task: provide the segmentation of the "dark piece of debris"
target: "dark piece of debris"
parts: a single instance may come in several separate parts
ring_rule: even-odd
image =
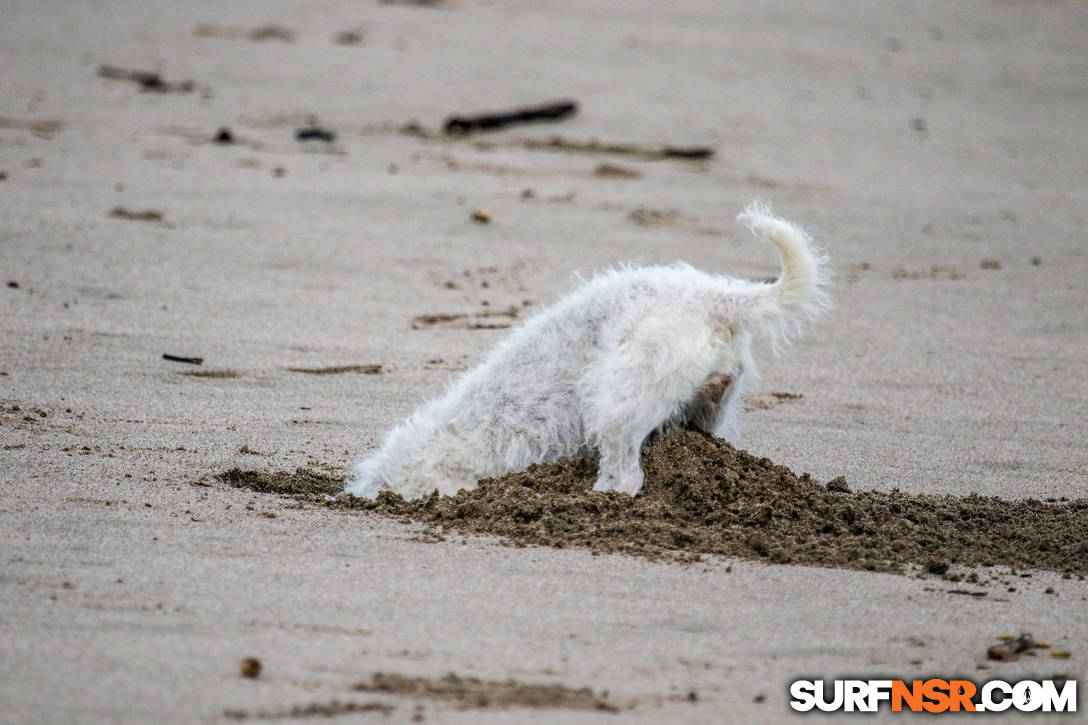
[[[164,217],[161,211],[151,209],[143,210],[132,210],[119,206],[111,210],[110,217],[113,218],[131,221],[156,222],[162,222]]]
[[[714,153],[712,148],[699,146],[693,147],[682,147],[664,146],[661,151],[663,157],[668,158],[690,159],[694,160],[701,159],[706,159],[712,157]]]
[[[221,127],[214,137],[214,142],[218,144],[231,144],[235,143],[235,139],[229,127]]]
[[[551,122],[563,120],[577,112],[577,103],[573,101],[560,101],[558,102],[500,112],[486,113],[470,116],[452,116],[446,120],[443,128],[446,134],[463,134],[479,131],[496,130],[514,124],[544,121]]]
[[[1016,661],[1022,653],[1035,648],[1035,643],[1034,639],[1030,633],[1023,633],[1019,637],[1008,639],[997,645],[991,646],[987,651],[987,657],[992,660],[1007,661]]]
[[[98,75],[106,79],[131,82],[138,84],[142,91],[163,93],[172,92],[188,93],[196,89],[196,83],[191,80],[168,82],[158,72],[129,69],[106,65],[98,67]]]
[[[260,674],[262,667],[261,661],[254,657],[248,657],[240,660],[240,673],[243,677],[251,679],[256,679]]]
[[[315,126],[297,129],[295,136],[297,141],[307,141],[312,140],[321,141],[327,143],[332,143],[335,139],[335,133],[331,131]]]
[[[200,357],[192,357],[180,356],[164,353],[161,358],[168,361],[190,364],[197,365],[202,365],[204,359]]]

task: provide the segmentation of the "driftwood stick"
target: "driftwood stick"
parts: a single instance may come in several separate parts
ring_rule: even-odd
[[[680,147],[664,146],[661,151],[662,156],[666,158],[695,159],[704,159],[712,157],[714,153],[713,149],[706,147]]]
[[[164,353],[161,357],[165,360],[182,363],[198,365],[202,365],[204,359],[200,357],[190,357],[178,356]]]
[[[446,120],[443,131],[447,134],[462,134],[478,131],[496,130],[512,124],[540,121],[559,121],[577,112],[577,103],[573,101],[560,101],[558,102],[506,111],[468,116],[452,116]]]

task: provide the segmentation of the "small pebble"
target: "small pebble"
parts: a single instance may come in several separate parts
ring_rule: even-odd
[[[241,659],[240,666],[240,672],[243,677],[253,679],[259,677],[262,666],[260,660],[252,657]]]

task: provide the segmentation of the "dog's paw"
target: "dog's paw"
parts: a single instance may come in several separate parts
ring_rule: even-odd
[[[643,483],[643,476],[640,470],[637,474],[632,474],[625,476],[617,476],[605,474],[600,475],[592,490],[600,492],[615,491],[628,494],[633,497],[641,490]]]
[[[377,498],[382,486],[382,481],[367,480],[358,478],[354,478],[347,483],[342,494],[350,495],[359,498],[373,500]]]

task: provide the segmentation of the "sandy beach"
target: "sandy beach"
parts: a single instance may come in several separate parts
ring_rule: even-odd
[[[761,199],[808,230],[834,261],[834,309],[778,356],[758,349],[764,385],[747,403],[743,448],[822,483],[843,476],[851,490],[1071,501],[1088,498],[1088,212],[1088,8],[1077,2],[816,3],[472,2],[67,3],[0,2],[0,668],[0,723],[293,721],[506,723],[779,722],[790,718],[788,683],[800,678],[1084,679],[1088,661],[1088,581],[1055,567],[886,573],[711,556],[693,564],[568,546],[509,546],[502,538],[446,532],[399,518],[232,486],[216,476],[232,469],[342,476],[393,424],[474,364],[515,325],[595,270],[626,261],[672,262],[753,279],[775,275],[778,259],[732,220],[748,200]],[[575,99],[579,111],[565,120],[453,137],[441,132],[447,117],[559,100]],[[1027,632],[1053,645],[1014,662],[986,661],[996,636]],[[371,686],[377,673],[420,680],[413,687]],[[261,660],[259,678],[240,676],[244,657]],[[712,149],[710,158],[681,158],[666,149]]]

